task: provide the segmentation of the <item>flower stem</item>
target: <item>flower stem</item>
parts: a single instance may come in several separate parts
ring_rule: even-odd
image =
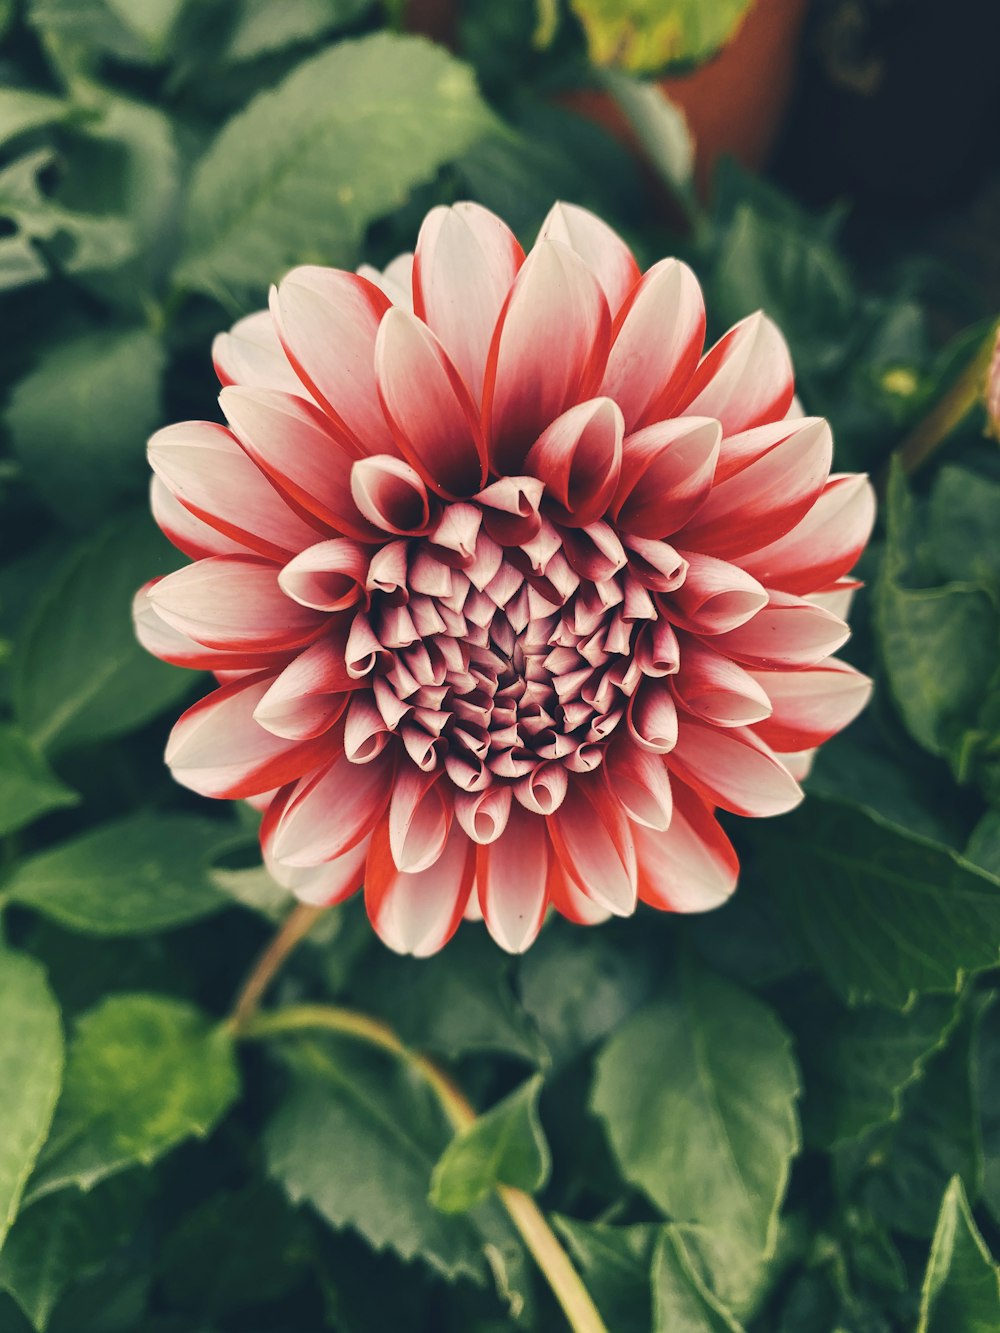
[[[237,996],[227,1025],[238,1033],[254,1015],[266,990],[289,955],[307,934],[326,908],[300,903],[294,908],[271,941],[258,958]]]
[[[408,1064],[432,1089],[452,1127],[458,1132],[468,1129],[477,1119],[475,1110],[446,1072],[428,1058],[408,1048],[390,1026],[368,1015],[342,1007],[319,1004],[303,1004],[261,1014],[251,1012],[236,1029],[244,1038],[257,1039],[303,1031],[326,1030],[349,1036],[386,1050]],[[538,1206],[526,1192],[501,1184],[496,1190],[514,1225],[547,1280],[574,1333],[609,1333],[581,1278]]]

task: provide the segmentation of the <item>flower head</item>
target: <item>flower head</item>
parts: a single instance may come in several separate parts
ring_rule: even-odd
[[[424,956],[443,946],[463,916],[481,913],[498,944],[517,952],[534,940],[548,906],[581,923],[633,912],[637,898],[664,910],[699,911],[719,905],[735,888],[738,861],[714,811],[766,817],[794,807],[809,752],[857,715],[870,682],[831,656],[849,636],[838,610],[874,516],[872,490],[863,476],[830,476],[832,441],[828,425],[797,410],[788,348],[776,327],[760,313],[740,322],[704,355],[705,311],[698,283],[686,265],[668,258],[642,273],[622,239],[586,210],[557,204],[527,257],[501,220],[472,203],[430,212],[415,249],[384,272],[295,268],[272,293],[270,309],[240,321],[213,349],[227,427],[198,421],[165,428],[150,440],[154,513],[165,534],[195,562],[140,591],[135,612],[141,641],[164,660],[214,672],[220,686],[179,719],[166,754],[177,780],[209,797],[251,799],[263,809],[262,852],[276,879],[307,901],[336,903],[364,885],[369,916],[391,948]]]

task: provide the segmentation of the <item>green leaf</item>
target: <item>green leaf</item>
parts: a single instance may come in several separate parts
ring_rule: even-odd
[[[669,187],[685,202],[691,202],[695,159],[695,146],[683,112],[673,104],[659,85],[644,82],[614,70],[605,70],[600,81],[621,109],[649,160]]]
[[[927,511],[926,553],[944,580],[1000,584],[1000,535],[997,530],[1000,513],[1000,484],[966,468],[945,464],[936,476]]]
[[[599,1223],[583,1223],[557,1214],[552,1220],[567,1243],[572,1257],[581,1271],[584,1281],[609,1329],[617,1333],[648,1333],[652,1326],[652,1306],[650,1276],[653,1254],[660,1228],[649,1224],[622,1226]]]
[[[127,62],[143,64],[161,62],[168,54],[171,36],[186,0],[30,0],[28,20],[47,37],[63,47],[68,46],[86,55],[86,64],[92,63],[97,55],[104,53]]]
[[[140,814],[103,825],[21,862],[4,888],[11,900],[35,909],[68,929],[95,935],[130,935],[151,933],[192,921],[224,908],[229,900],[213,885],[210,872],[214,858],[243,837],[231,824],[187,815]]]
[[[647,1004],[614,1032],[598,1057],[591,1105],[603,1122],[624,1175],[674,1221],[696,1222],[759,1252],[771,1252],[776,1240],[778,1212],[799,1140],[795,1103],[800,1089],[789,1037],[767,1005],[735,985],[684,960],[672,978],[667,996]]]
[[[1000,1323],[1000,1274],[973,1220],[961,1181],[956,1177],[949,1184],[943,1199],[922,1289],[920,1319],[917,1333],[994,1333]]]
[[[764,833],[750,829],[758,877],[791,928],[841,995],[850,1001],[865,997],[902,1009],[914,991],[956,992],[964,972],[996,963],[1000,930],[1000,881],[951,850],[916,834],[906,833],[876,815],[814,799]]]
[[[135,1177],[126,1176],[99,1186],[90,1196],[66,1191],[38,1201],[22,1213],[9,1235],[0,1258],[0,1288],[12,1296],[39,1333],[43,1333],[64,1291],[73,1282],[103,1269],[111,1251],[128,1236],[146,1196]]]
[[[24,88],[6,88],[0,88],[0,144],[4,144],[25,132],[49,126],[65,120],[72,110],[72,104],[62,98]]]
[[[136,589],[147,580],[177,567],[181,557],[168,545],[146,513],[140,513],[110,525],[95,541],[83,546],[49,586],[25,632],[16,660],[13,690],[16,717],[32,742],[49,751],[127,733],[179,700],[192,687],[190,674],[155,660],[138,645],[131,626],[130,607]]]
[[[973,1055],[973,1082],[979,1117],[979,1133],[983,1156],[982,1198],[994,1218],[1000,1223],[1000,1005],[994,1003],[984,1014],[980,1024]]]
[[[542,1085],[542,1077],[536,1075],[478,1118],[470,1128],[458,1134],[448,1146],[434,1168],[431,1180],[430,1200],[436,1207],[447,1213],[465,1212],[500,1184],[510,1185],[528,1192],[535,1192],[544,1186],[551,1171],[551,1158],[538,1113],[538,1099]]]
[[[351,1039],[299,1040],[287,1048],[289,1082],[280,1104],[264,1130],[263,1145],[269,1173],[280,1182],[293,1202],[308,1201],[333,1227],[355,1227],[374,1249],[392,1248],[402,1259],[420,1258],[444,1276],[483,1278],[478,1238],[471,1220],[442,1214],[427,1201],[432,1169],[451,1137],[433,1093],[392,1055],[363,1047]]]
[[[29,823],[49,811],[77,804],[80,798],[77,793],[60,781],[51,771],[44,759],[14,726],[0,723],[0,835],[5,835]]]
[[[85,1190],[134,1164],[150,1165],[188,1137],[207,1135],[238,1095],[239,1085],[231,1037],[188,1003],[153,995],[121,994],[109,996],[78,1020],[69,1050],[64,1087],[49,1137],[28,1190],[32,1200],[73,1185]]]
[[[959,1015],[955,1003],[946,997],[922,996],[903,1013],[877,1006],[861,1006],[846,1010],[825,991],[820,995],[802,997],[788,1009],[803,1072],[806,1096],[802,1114],[806,1143],[828,1147],[853,1139],[875,1126],[900,1118],[904,1090],[921,1077],[929,1057],[944,1045]]]
[[[233,25],[224,52],[224,59],[233,64],[253,60],[296,44],[315,40],[331,30],[354,22],[372,7],[372,0],[284,0],[280,6],[275,6],[272,0],[240,0]]]
[[[149,479],[143,444],[162,417],[160,391],[165,355],[159,340],[145,328],[89,333],[61,343],[51,343],[39,365],[15,386],[6,417],[14,451],[39,498],[67,525],[87,530],[118,511],[124,500],[141,497]]]
[[[58,1007],[46,982],[43,970],[34,960],[0,947],[0,1012],[4,1017],[0,1029],[0,1086],[4,1090],[3,1131],[0,1137],[0,1245],[17,1214],[23,1190],[47,1135],[59,1093],[63,1068],[63,1041]]]
[[[404,204],[409,191],[459,155],[492,123],[469,70],[441,50],[418,39],[381,34],[354,42],[343,42],[302,63],[275,89],[261,94],[226,125],[195,170],[189,202],[187,253],[177,281],[236,303],[258,296],[289,267],[304,262],[351,265],[367,224]]]
[[[663,1227],[653,1260],[652,1281],[654,1310],[652,1327],[654,1333],[742,1333],[742,1328],[734,1316],[714,1295],[691,1260],[680,1229],[675,1226]]]
[[[732,38],[751,5],[750,0],[582,0],[570,0],[571,8],[582,24],[587,40],[589,58],[595,65],[615,65],[635,72],[650,73],[673,64],[704,61]]]

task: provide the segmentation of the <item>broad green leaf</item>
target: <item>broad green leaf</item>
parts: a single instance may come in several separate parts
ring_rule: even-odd
[[[918,999],[903,1013],[873,1005],[845,1009],[825,989],[822,994],[805,996],[787,1007],[803,1071],[806,1094],[803,1109],[803,1124],[807,1143],[828,1147],[853,1139],[873,1127],[899,1118],[904,1090],[921,1077],[929,1057],[944,1045],[958,1016],[956,1004],[947,997],[925,996]]]
[[[510,983],[511,962],[482,931],[471,928],[458,933],[447,949],[429,960],[401,958],[379,949],[355,982],[359,1001],[364,1008],[384,1014],[398,1029],[404,1040],[452,1059],[476,1050],[511,1054],[535,1065],[544,1061],[547,1052],[524,1011],[514,998]],[[408,998],[402,1009],[395,1000],[403,992]]]
[[[77,793],[60,781],[51,770],[41,755],[14,726],[0,723],[0,835],[8,834],[52,810],[77,804],[80,798]]]
[[[478,1118],[470,1128],[459,1133],[442,1154],[432,1173],[430,1199],[436,1207],[447,1213],[465,1212],[501,1183],[534,1193],[545,1185],[551,1169],[551,1158],[538,1113],[538,1099],[542,1085],[541,1076],[535,1076]]]
[[[59,97],[25,88],[0,87],[0,144],[5,144],[21,133],[59,123],[68,117],[72,110],[72,104]]]
[[[973,1079],[979,1118],[979,1131],[983,1157],[983,1173],[982,1196],[994,1219],[1000,1222],[1000,1005],[995,1003],[983,1015],[973,1053]]]
[[[787,922],[838,991],[848,1000],[866,997],[902,1009],[914,991],[955,992],[965,971],[991,966],[1000,959],[1000,880],[932,840],[902,831],[877,815],[814,799],[764,832],[751,830],[757,876]]]
[[[133,328],[106,333],[89,333],[50,345],[40,363],[14,387],[6,417],[13,448],[39,498],[67,525],[86,530],[117,512],[124,501],[142,496],[149,476],[144,451],[145,440],[162,418],[160,391],[165,355],[159,340],[145,328]]]
[[[613,923],[597,932],[584,932],[560,920],[552,921],[519,964],[519,989],[523,1006],[534,1021],[555,1063],[564,1064],[613,1030],[652,994],[659,970],[657,961],[638,945],[633,932],[627,935]]]
[[[269,1173],[282,1184],[292,1202],[306,1201],[334,1227],[355,1227],[374,1249],[391,1248],[403,1259],[419,1258],[448,1278],[464,1275],[481,1280],[482,1266],[477,1235],[470,1220],[441,1213],[427,1199],[432,1170],[451,1136],[434,1096],[418,1077],[391,1055],[363,1047],[348,1038],[303,1039],[288,1048],[288,1085],[264,1132],[263,1145]]]
[[[674,1221],[699,1223],[758,1252],[770,1252],[775,1244],[778,1212],[800,1136],[795,1104],[800,1089],[789,1037],[769,1008],[753,995],[685,960],[671,979],[667,994],[642,1008],[613,1033],[598,1057],[591,1105],[604,1124],[624,1175]]]
[[[16,288],[48,277],[52,265],[71,276],[108,268],[125,261],[135,251],[135,237],[126,220],[120,217],[71,210],[43,193],[39,184],[39,174],[55,161],[52,150],[42,149],[18,159],[0,171],[0,218],[14,230],[0,239],[0,290]]]
[[[975,1224],[960,1179],[956,1177],[949,1184],[943,1199],[922,1289],[920,1319],[917,1333],[994,1333],[1000,1324],[1000,1273]]]
[[[283,0],[279,7],[270,0],[240,0],[224,52],[224,59],[232,63],[253,60],[299,43],[314,41],[331,30],[354,22],[372,7],[372,0]]]
[[[479,97],[470,71],[440,49],[418,39],[381,34],[354,42],[342,42],[302,63],[275,89],[262,93],[226,125],[195,170],[189,202],[187,252],[177,277],[179,284],[205,290],[235,304],[258,298],[288,267],[305,262],[351,265],[367,224],[404,204],[409,191],[459,155],[490,126],[492,119]]]
[[[691,1259],[680,1229],[670,1224],[663,1228],[654,1254],[652,1267],[653,1313],[652,1333],[742,1333],[742,1327],[733,1315],[708,1287]]]
[[[0,1135],[0,1245],[17,1215],[25,1185],[48,1133],[61,1084],[63,1068],[63,1041],[58,1008],[39,965],[32,959],[0,947],[0,1061],[0,1086],[3,1090],[3,1131]]]
[[[220,852],[243,838],[231,824],[190,815],[140,814],[103,825],[21,862],[3,888],[13,901],[35,909],[68,929],[94,935],[130,935],[152,933],[194,920],[226,907],[228,900],[212,883],[211,865]]]
[[[92,64],[97,56],[105,53],[127,62],[143,64],[159,62],[168,54],[170,40],[185,0],[30,0],[28,17],[31,24],[59,45],[73,49],[73,63]]]
[[[553,1219],[556,1229],[564,1239],[590,1293],[612,1333],[648,1333],[652,1326],[651,1267],[660,1228],[649,1224],[622,1226],[599,1223],[585,1223],[557,1215]]]
[[[25,629],[16,659],[13,689],[16,717],[31,740],[47,751],[127,733],[176,702],[191,689],[191,674],[155,660],[138,645],[132,629],[130,609],[135,590],[149,579],[175,569],[181,558],[166,542],[145,511],[110,525],[96,540],[83,546],[47,589],[35,614]]]
[[[1000,484],[969,469],[953,465],[944,465],[936,476],[927,511],[926,559],[933,562],[944,580],[1000,583]]]
[[[0,1255],[0,1288],[12,1296],[39,1333],[44,1332],[64,1291],[74,1282],[102,1270],[110,1253],[133,1228],[145,1196],[140,1180],[133,1175],[110,1181],[84,1196],[74,1191],[61,1192],[38,1201],[20,1215]]]
[[[133,1165],[150,1165],[187,1138],[207,1135],[238,1095],[239,1085],[231,1037],[188,1003],[143,993],[110,995],[78,1020],[69,1049],[64,1086],[50,1135],[28,1188],[32,1200],[73,1185],[85,1190]]]
[[[732,38],[751,5],[752,0],[570,0],[571,7],[584,28],[590,60],[597,65],[615,65],[635,72],[650,73],[673,64],[704,61]]]

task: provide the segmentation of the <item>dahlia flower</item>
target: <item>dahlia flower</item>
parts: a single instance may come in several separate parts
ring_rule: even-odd
[[[297,267],[271,292],[270,309],[241,320],[213,347],[226,425],[195,421],[162,429],[150,441],[153,513],[165,534],[195,562],[141,589],[135,612],[141,642],[165,661],[214,673],[219,685],[176,722],[165,755],[177,781],[208,797],[252,800],[262,811],[262,855],[277,880],[307,902],[336,903],[363,886],[372,926],[391,949],[423,956],[442,947],[464,916],[479,916],[502,948],[520,952],[534,940],[549,906],[579,924],[632,913],[638,900],[672,912],[713,909],[734,890],[739,864],[715,810],[757,818],[795,807],[809,752],[852,719],[867,700],[869,681],[833,656],[850,632],[838,613],[874,517],[872,490],[863,475],[830,475],[832,436],[825,421],[800,415],[786,342],[768,317],[751,315],[704,353],[705,311],[698,282],[685,264],[668,258],[641,272],[625,242],[593,214],[557,204],[527,257],[503,221],[470,202],[429,213],[414,251],[380,271]]]
[[[986,406],[988,422],[987,428],[989,433],[995,438],[1000,440],[1000,327],[996,334],[990,365],[987,372],[986,389]]]

